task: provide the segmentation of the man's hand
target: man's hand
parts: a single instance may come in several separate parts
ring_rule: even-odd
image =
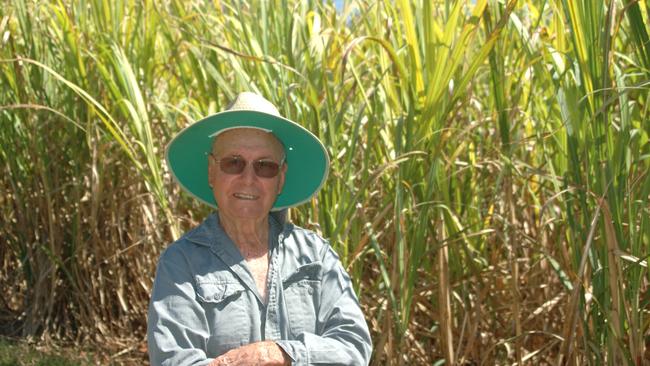
[[[257,365],[278,366],[291,365],[291,358],[274,342],[268,341],[253,343],[231,350],[220,356],[214,359],[210,366],[224,366],[247,365]]]

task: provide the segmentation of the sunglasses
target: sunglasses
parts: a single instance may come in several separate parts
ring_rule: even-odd
[[[219,164],[220,170],[224,173],[232,175],[240,175],[248,164],[247,160],[239,156],[231,156],[218,159],[211,153],[208,154]],[[283,158],[280,163],[267,159],[263,159],[255,160],[251,162],[253,166],[255,174],[259,177],[264,178],[273,178],[277,176],[281,167],[285,160],[285,158]]]

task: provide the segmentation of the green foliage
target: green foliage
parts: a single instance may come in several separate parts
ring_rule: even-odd
[[[82,361],[78,354],[71,357],[66,357],[52,352],[40,351],[29,345],[7,341],[3,338],[0,338],[0,366],[75,366],[88,365],[92,364],[92,360],[88,358]]]
[[[240,90],[255,90],[274,102],[285,115],[313,131],[327,145],[333,165],[325,189],[310,203],[291,211],[292,220],[329,237],[352,276],[373,333],[376,364],[423,363],[501,363],[642,364],[647,345],[650,238],[650,117],[650,84],[649,1],[607,0],[347,1],[340,11],[325,1],[159,1],[138,2],[87,0],[70,2],[14,0],[0,10],[0,164],[5,172],[0,177],[0,232],[9,250],[0,253],[0,288],[10,295],[0,310],[17,318],[9,328],[24,335],[55,334],[63,337],[105,339],[117,336],[139,343],[143,336],[146,305],[157,258],[163,247],[208,213],[171,181],[163,160],[164,146],[176,132],[197,119],[220,110]]]

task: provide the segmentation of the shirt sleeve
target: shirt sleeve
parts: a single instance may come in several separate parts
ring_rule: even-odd
[[[197,302],[191,273],[183,255],[172,246],[164,252],[159,261],[148,313],[148,324],[147,335],[149,355],[151,365],[172,365],[176,366],[187,365],[208,365],[212,360],[206,356],[207,342],[209,335],[206,317],[202,307]]]
[[[363,314],[356,296],[349,276],[342,266],[337,255],[327,244],[322,257],[323,269],[323,274],[321,286],[321,304],[318,314],[318,334],[303,332],[295,340],[279,340],[275,342],[292,358],[294,365],[311,365],[316,364],[339,365],[368,365],[372,349],[372,343],[369,331]]]

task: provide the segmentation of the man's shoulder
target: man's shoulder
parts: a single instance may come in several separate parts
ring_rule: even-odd
[[[307,229],[303,227],[291,224],[287,224],[292,226],[288,228],[285,226],[283,242],[287,250],[294,253],[305,260],[312,261],[321,261],[324,256],[327,252],[332,250],[330,244],[329,240],[325,238],[320,234],[313,230]]]
[[[292,237],[299,241],[303,244],[320,247],[325,246],[329,246],[329,241],[320,234],[314,231],[297,225],[292,224],[288,224],[285,226],[285,230],[283,234],[287,237]]]
[[[184,257],[196,255],[205,255],[205,252],[210,250],[211,243],[215,240],[210,228],[209,217],[207,220],[187,231],[179,238],[169,244],[162,254],[162,258],[177,258],[180,256]]]

